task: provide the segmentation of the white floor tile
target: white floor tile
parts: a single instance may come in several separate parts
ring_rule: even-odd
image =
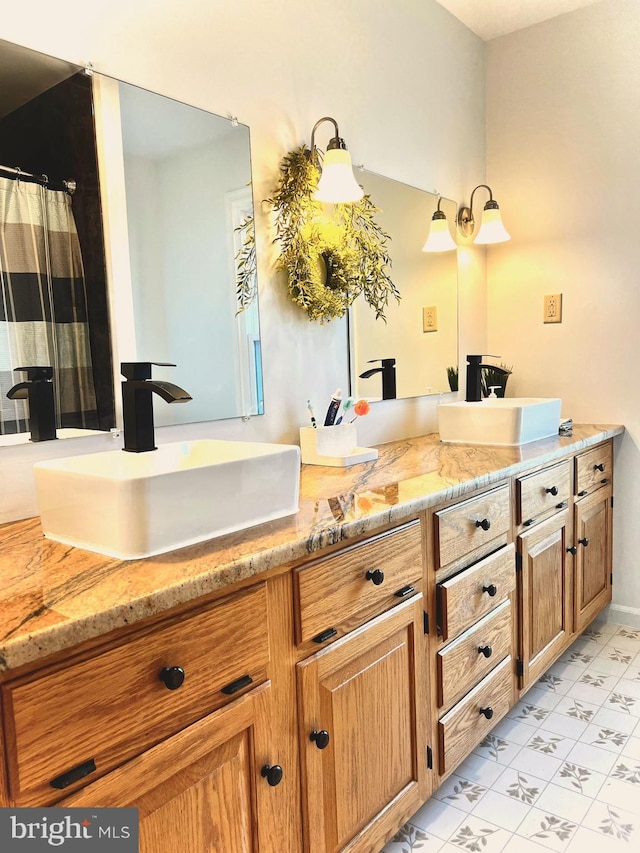
[[[419,828],[407,823],[382,850],[381,853],[409,853],[409,851],[423,851],[423,853],[439,853],[442,847],[445,842]]]
[[[623,713],[618,710],[614,710],[609,707],[602,707],[596,714],[593,719],[593,723],[596,725],[604,726],[629,735],[633,732],[638,722],[637,718],[633,717],[628,713]]]
[[[629,735],[602,725],[590,724],[580,737],[578,741],[615,753],[621,752],[629,739]]]
[[[632,785],[635,787],[638,807],[633,810],[640,809],[640,762],[621,754],[616,761],[615,765],[609,776],[610,779],[619,780]]]
[[[473,809],[473,815],[483,820],[488,820],[510,832],[515,831],[529,812],[530,806],[511,797],[491,789]]]
[[[624,853],[629,853],[629,842],[608,836],[605,839],[602,834],[589,829],[583,826],[580,826],[566,849],[566,853]]]
[[[640,821],[637,815],[621,808],[598,800],[592,806],[582,822],[583,827],[599,833],[602,845],[601,850],[606,852],[608,840],[626,841],[630,850],[637,849],[640,842]]]
[[[576,791],[570,790],[551,782],[547,787],[537,802],[536,807],[548,813],[553,814],[560,818],[568,820],[579,824],[585,816],[593,802],[591,798]]]
[[[511,833],[490,822],[471,815],[457,829],[449,838],[449,842],[457,851],[464,850],[470,851],[481,850],[485,853],[500,853],[510,838]]]
[[[471,812],[488,790],[488,788],[475,782],[463,778],[454,774],[447,779],[438,789],[433,795],[435,798],[466,812]]]
[[[492,729],[492,734],[509,742],[523,745],[529,741],[531,737],[535,734],[536,728],[524,722],[505,717]]]
[[[552,690],[544,689],[544,687],[539,687],[540,681],[535,686],[528,690],[523,700],[529,704],[548,710],[553,710],[561,700],[564,694],[560,694]],[[567,689],[571,683],[568,682]]]
[[[449,838],[468,816],[464,811],[432,797],[412,817],[410,823],[415,826],[445,841]]]
[[[518,829],[517,833],[549,849],[557,851],[565,851],[577,829],[578,825],[574,822],[563,819],[534,807]]]
[[[573,683],[566,694],[570,698],[576,699],[581,702],[586,702],[592,707],[600,707],[605,703],[612,689],[614,689],[617,680],[617,676],[600,676],[607,681],[602,681],[594,674],[594,680],[591,684],[585,680],[589,675],[586,671],[582,678],[578,681]],[[609,682],[611,683],[611,687],[607,689],[595,686],[593,685],[602,683],[603,685]]]
[[[490,788],[503,771],[503,766],[483,757],[471,753],[456,770],[456,775],[471,781],[473,781]]]
[[[635,736],[629,738],[622,751],[621,755],[628,759],[640,762],[640,738]]]
[[[595,798],[607,778],[605,774],[594,771],[567,759],[563,763],[560,769],[550,782],[568,790],[580,793],[591,799]],[[601,754],[606,754],[603,750]]]
[[[574,719],[587,723],[591,722],[593,718],[599,709],[600,704],[595,704],[575,695],[576,690],[580,687],[589,688],[585,685],[577,683],[574,686],[570,694],[562,698],[555,709],[555,713],[561,713]],[[605,693],[605,699],[609,695]]]
[[[539,707],[528,701],[526,696],[515,705],[507,714],[508,718],[524,722],[536,727],[548,717],[551,712],[547,709]]]
[[[603,707],[612,709],[636,718],[640,717],[640,700],[636,697],[628,695],[616,689],[609,694],[609,695]]]
[[[520,770],[524,773],[529,773],[542,779],[549,781],[560,768],[562,761],[547,755],[539,753],[524,746],[512,762],[510,766],[515,769]]]
[[[476,755],[481,756],[486,759],[492,760],[505,766],[509,765],[521,748],[521,745],[509,742],[493,733],[489,733],[483,740],[473,751]]]
[[[631,665],[626,670],[622,677],[627,681],[636,684],[640,683],[640,667]]]
[[[539,679],[536,684],[536,688],[541,691],[545,691],[557,695],[564,695],[574,682],[570,679],[553,673],[549,671]]]
[[[548,849],[534,842],[519,835],[514,835],[507,843],[503,850],[503,853],[543,853]]]
[[[634,680],[624,677],[619,680],[611,690],[613,690],[627,696],[633,697],[640,700],[640,677],[638,680]]]
[[[597,659],[604,659],[628,666],[633,664],[634,659],[637,653],[635,650],[631,651],[627,648],[623,648],[617,643],[611,643],[604,647],[601,653],[597,655]]]
[[[630,632],[626,634],[619,632],[613,636],[607,644],[608,647],[614,647],[620,650],[626,650],[632,655],[640,653],[640,642],[638,632]]]
[[[639,785],[615,779],[610,776],[603,785],[598,795],[598,802],[606,803],[615,808],[620,808],[636,815],[636,820],[640,820],[640,802]]]
[[[614,675],[621,677],[627,669],[629,664],[614,660],[608,657],[597,655],[587,670],[589,673],[597,672]]]
[[[612,635],[616,633],[621,626],[615,623],[603,620],[596,619],[589,627],[587,630],[593,630],[603,635]]]
[[[608,774],[613,768],[617,759],[617,754],[587,743],[578,742],[569,754],[565,760],[601,774]]]
[[[565,662],[561,659],[547,671],[552,674],[571,681],[575,681],[579,679],[584,672],[584,666],[576,666],[575,664]]]
[[[561,713],[552,712],[544,721],[542,724],[547,731],[577,740],[580,738],[589,725],[589,723]]]
[[[492,790],[530,807],[537,801],[547,785],[547,780],[536,777],[529,773],[525,773],[515,768],[507,768],[495,782],[492,786]]]
[[[534,750],[541,754],[553,756],[564,760],[577,741],[572,738],[562,736],[551,730],[546,729],[544,723],[525,746],[530,749]]]

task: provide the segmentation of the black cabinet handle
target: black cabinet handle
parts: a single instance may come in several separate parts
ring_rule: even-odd
[[[409,596],[415,592],[415,588],[410,585],[406,585],[394,593],[394,597],[403,598]]]
[[[316,731],[318,730],[313,730],[310,734],[310,741],[314,742],[317,748],[321,750],[325,749],[329,745],[330,737],[328,731],[324,730]]]
[[[221,692],[227,695],[231,695],[241,690],[253,682],[251,675],[246,675],[229,684],[222,688],[221,687]]]
[[[565,501],[557,504],[555,508],[558,509],[563,509],[567,507],[567,502]]]
[[[589,544],[589,539],[586,537],[583,538],[578,540],[579,544],[584,545],[582,546],[587,547]]]
[[[559,491],[557,486],[553,486],[549,488],[544,489],[547,494],[551,494],[553,496],[557,496]]]
[[[281,765],[264,765],[261,770],[261,776],[266,779],[269,785],[273,787],[277,786],[281,782],[283,775],[283,771]]]
[[[185,678],[185,672],[181,667],[177,667],[164,667],[159,674],[159,678],[169,690],[175,690],[181,687]]]
[[[494,597],[497,593],[497,588],[495,584],[490,584],[482,586],[482,592],[484,593],[486,592],[490,597]]]
[[[475,525],[478,528],[482,528],[484,531],[488,531],[490,529],[491,523],[489,519],[486,518],[481,520],[476,520]]]
[[[371,580],[374,585],[378,586],[382,584],[384,580],[384,572],[379,569],[373,570],[368,570],[365,575],[366,580]]]
[[[588,494],[588,490],[582,490],[578,492],[578,497],[583,497],[587,495]]]
[[[479,710],[479,714],[484,716],[484,717],[489,720],[493,718],[494,712],[492,707],[488,706],[489,707],[481,708]]]
[[[313,642],[319,644],[323,643],[337,634],[337,630],[333,627],[325,630],[312,638]]]
[[[96,765],[94,759],[90,759],[83,763],[50,781],[50,786],[56,789],[63,789],[85,777],[96,770]]]
[[[607,484],[609,482],[609,478],[604,478],[599,482],[603,485]]]
[[[598,464],[594,464],[594,470],[596,470],[600,472],[604,472],[605,468],[605,464],[604,463],[600,463]]]
[[[577,554],[577,548],[576,546],[566,547],[566,551],[574,556]]]
[[[491,658],[493,651],[491,645],[478,646],[478,653],[483,654],[485,658]]]
[[[535,523],[535,519],[531,518],[531,519],[526,520],[523,522],[523,526],[527,526],[527,527],[532,525]]]

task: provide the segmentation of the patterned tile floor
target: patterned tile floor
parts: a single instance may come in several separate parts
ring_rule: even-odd
[[[530,690],[385,847],[382,853],[459,853],[464,850],[473,853],[542,853],[549,850],[565,853],[611,853],[640,849],[640,630],[609,623],[595,622]]]

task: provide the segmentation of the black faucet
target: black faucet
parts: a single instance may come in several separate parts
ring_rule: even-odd
[[[151,396],[155,393],[168,403],[187,402],[193,399],[185,390],[170,382],[151,380],[152,366],[177,366],[167,363],[135,362],[122,362],[121,373],[126,379],[122,383],[123,416],[124,426],[124,451],[137,453],[156,450],[154,432],[153,401]]]
[[[53,368],[49,366],[31,366],[15,368],[15,372],[24,372],[28,375],[26,380],[15,385],[7,392],[7,397],[13,400],[24,399],[28,400],[31,441],[46,441],[56,439],[56,417],[53,378]]]
[[[481,373],[483,368],[490,368],[498,373],[508,375],[510,371],[492,364],[486,364],[482,363],[483,357],[499,358],[497,356],[467,355],[466,392],[466,402],[478,402],[482,400],[482,392]]]
[[[396,399],[396,358],[379,359],[369,360],[369,363],[382,362],[380,367],[370,369],[359,375],[359,378],[368,378],[378,373],[382,373],[382,399]]]

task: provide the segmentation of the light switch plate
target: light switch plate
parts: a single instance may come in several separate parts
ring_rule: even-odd
[[[434,332],[438,330],[437,306],[429,306],[427,307],[423,307],[423,332]]]
[[[544,295],[544,308],[543,323],[562,323],[562,294]]]

